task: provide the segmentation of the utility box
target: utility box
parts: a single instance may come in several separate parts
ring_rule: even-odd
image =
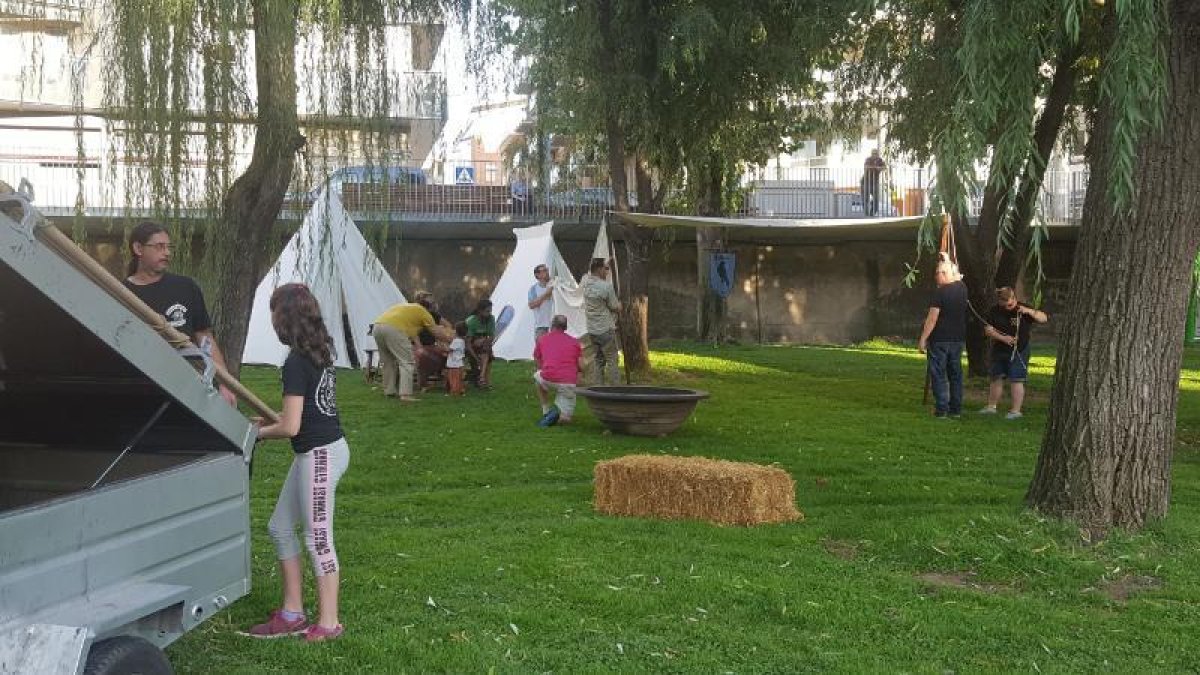
[[[0,380],[0,673],[138,672],[171,672],[161,649],[250,591],[248,464],[256,435],[252,424],[228,404],[175,349],[107,293],[43,244],[12,210],[22,206],[0,195]]]
[[[760,180],[752,183],[750,187],[750,202],[751,212],[762,217],[813,218],[834,218],[834,185],[833,181],[815,180]]]

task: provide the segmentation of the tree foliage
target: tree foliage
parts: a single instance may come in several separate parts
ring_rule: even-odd
[[[98,57],[104,61],[103,114],[110,129],[112,165],[132,164],[123,186],[127,204],[165,222],[181,240],[203,239],[203,247],[180,246],[175,261],[207,281],[218,336],[235,369],[244,339],[252,292],[278,239],[272,234],[288,186],[304,191],[320,182],[334,165],[345,163],[380,165],[407,159],[401,120],[412,115],[431,115],[435,110],[415,111],[409,106],[439,105],[439,82],[397,70],[398,58],[396,32],[402,25],[439,20],[446,13],[469,15],[475,5],[469,0],[111,0],[98,6]],[[194,249],[205,252],[202,259],[190,259]],[[198,217],[201,228],[184,226]]]

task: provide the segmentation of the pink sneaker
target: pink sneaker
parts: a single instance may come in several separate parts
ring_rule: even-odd
[[[343,625],[339,624],[333,628],[327,628],[318,624],[313,624],[304,631],[304,638],[306,642],[317,642],[336,639],[342,635],[344,631]]]
[[[293,621],[289,621],[282,616],[282,610],[275,610],[271,614],[267,622],[256,625],[245,631],[239,631],[240,634],[261,639],[271,639],[296,635],[304,633],[308,626],[306,618],[302,617]]]

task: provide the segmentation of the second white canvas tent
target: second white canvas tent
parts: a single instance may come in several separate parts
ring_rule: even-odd
[[[515,316],[493,346],[493,353],[499,358],[510,360],[532,360],[534,348],[535,311],[528,307],[528,293],[534,282],[533,269],[540,264],[546,264],[555,282],[554,313],[568,316],[568,333],[577,337],[586,331],[582,293],[574,276],[563,258],[552,236],[553,221],[536,226],[512,229],[518,241],[508,264],[490,298],[493,304],[493,313],[498,316],[511,305]]]
[[[404,297],[364,238],[336,195],[321,192],[300,227],[256,289],[250,323],[242,359],[244,363],[281,365],[287,354],[287,347],[279,342],[271,323],[269,301],[274,289],[285,283],[298,282],[306,284],[319,302],[326,327],[334,341],[337,367],[352,367],[342,317],[346,314],[350,335],[360,364],[366,361],[364,349],[372,342],[367,333],[368,325],[383,311],[395,304],[405,302]]]

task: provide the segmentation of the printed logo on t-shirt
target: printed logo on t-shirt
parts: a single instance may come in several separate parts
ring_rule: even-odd
[[[183,326],[187,323],[187,307],[179,303],[175,303],[165,310],[164,315],[171,326],[175,328],[179,328]]]
[[[337,416],[336,387],[334,371],[332,368],[327,368],[322,373],[321,378],[316,388],[315,397],[315,404],[318,411],[324,415],[330,417]]]

